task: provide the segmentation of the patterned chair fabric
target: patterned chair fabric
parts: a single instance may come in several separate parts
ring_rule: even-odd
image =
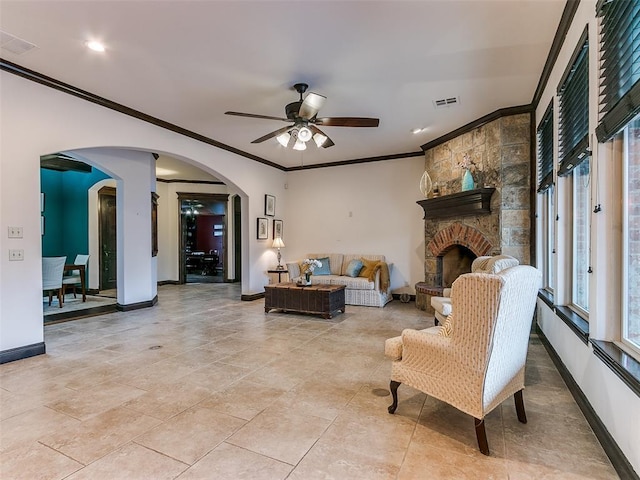
[[[461,275],[453,284],[452,301],[455,318],[451,336],[435,335],[429,332],[409,329],[403,331],[401,336],[386,341],[385,354],[392,359],[391,386],[394,403],[388,409],[392,414],[397,406],[397,388],[402,382],[451,405],[475,418],[478,443],[482,453],[489,454],[483,418],[508,397],[514,394],[519,420],[526,422],[521,392],[524,387],[524,372],[529,338],[538,289],[541,283],[541,272],[530,266],[514,266],[496,274],[472,273]]]

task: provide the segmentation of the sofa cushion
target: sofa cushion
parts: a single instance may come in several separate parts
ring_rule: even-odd
[[[361,270],[362,270],[363,266],[362,261],[358,259],[354,259],[349,262],[349,263],[346,269],[345,270],[344,274],[349,277],[358,277]]]
[[[338,285],[345,285],[347,289],[354,290],[375,290],[375,283],[363,277],[356,277],[354,278],[343,275],[344,276],[331,276],[331,284]]]
[[[312,274],[310,278],[311,284],[314,285],[329,285],[333,283],[332,280],[335,278],[339,278],[339,277],[332,275],[318,275]]]
[[[449,316],[452,310],[451,297],[447,297],[431,296],[431,305],[436,311],[440,313],[445,317]]]
[[[316,259],[322,264],[320,267],[316,267],[313,272],[313,275],[331,275],[330,261],[329,257],[323,257]]]

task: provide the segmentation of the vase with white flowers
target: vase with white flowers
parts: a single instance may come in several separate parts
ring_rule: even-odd
[[[475,169],[476,165],[467,153],[463,157],[462,161],[458,163],[458,167],[463,169],[464,171],[461,183],[461,190],[463,191],[474,190],[474,179],[472,175],[471,171]]]
[[[311,285],[311,280],[310,278],[316,268],[322,267],[322,263],[316,259],[304,259],[302,263],[304,272],[304,285]]]

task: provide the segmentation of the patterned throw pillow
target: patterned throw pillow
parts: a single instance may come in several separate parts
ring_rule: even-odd
[[[314,271],[313,270],[313,275],[329,275],[331,274],[329,257],[323,257],[325,258],[320,258],[316,259],[323,265],[320,267],[316,267]]]
[[[365,277],[372,281],[375,276],[376,271],[380,268],[380,260],[368,260],[361,258],[362,264],[363,262],[363,267],[358,276],[361,277]]]
[[[351,277],[357,277],[360,273],[363,267],[363,265],[361,261],[357,259],[352,259],[349,263],[345,271],[345,275]]]

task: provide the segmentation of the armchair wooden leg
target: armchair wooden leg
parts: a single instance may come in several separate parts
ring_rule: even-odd
[[[397,390],[401,383],[402,382],[393,381],[393,379],[390,383],[390,391],[392,395],[393,401],[392,406],[391,404],[388,408],[388,413],[393,414],[394,413],[397,407],[398,403]]]
[[[47,293],[49,293],[49,301],[48,305],[51,306],[52,302],[52,297],[53,295],[51,290]]]
[[[64,298],[62,286],[58,291],[58,295],[59,307],[62,308],[63,306],[63,298]]]
[[[474,421],[477,439],[479,449],[482,454],[486,455],[490,455],[486,433],[484,419],[480,419],[474,418]]]
[[[518,420],[522,423],[527,423],[527,421],[524,404],[523,397],[523,391],[521,390],[515,393],[514,396],[515,403],[517,415]]]

